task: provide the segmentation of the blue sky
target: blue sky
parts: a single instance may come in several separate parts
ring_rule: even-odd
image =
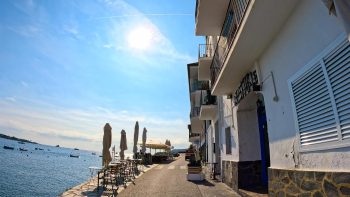
[[[148,133],[148,138],[163,142],[169,138],[176,147],[186,147],[188,143],[189,101],[186,64],[197,61],[198,44],[204,42],[203,38],[194,37],[194,0],[158,0],[146,1],[140,0],[124,1],[120,0],[74,1],[25,1],[4,1],[0,3],[0,133],[32,139],[41,143],[94,150],[100,150],[104,123],[109,122],[113,129],[113,144],[119,147],[120,130],[126,129],[130,152],[135,121],[139,120],[141,129],[146,126]]]

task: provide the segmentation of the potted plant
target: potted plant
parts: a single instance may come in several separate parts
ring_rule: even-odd
[[[189,159],[188,170],[187,179],[190,180],[203,180],[204,178],[204,176],[202,172],[202,168],[201,163],[198,152],[194,149],[192,145],[191,145],[189,149],[190,154],[191,152]]]

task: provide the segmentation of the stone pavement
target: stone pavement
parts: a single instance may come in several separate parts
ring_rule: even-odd
[[[238,197],[239,195],[223,183],[211,180],[207,180],[200,182],[187,181],[186,177],[187,169],[187,162],[184,158],[184,154],[172,161],[164,164],[155,164],[145,169],[145,173],[140,174],[136,179],[134,183],[128,183],[126,188],[120,186],[117,192],[119,197],[159,197],[187,196],[196,197],[230,197],[228,196]],[[63,193],[62,196],[66,197],[89,196],[105,196],[102,192],[98,193],[96,190],[97,181],[95,177],[94,179],[73,188]]]
[[[84,196],[93,197],[102,197],[107,196],[102,192],[102,188],[101,185],[99,191],[97,191],[97,176],[87,181],[64,192],[59,196],[64,197],[86,197]],[[157,164],[152,164],[154,165],[147,166],[143,166],[143,172],[141,172],[141,174],[136,177],[136,179],[138,178],[148,171],[157,166],[159,165]],[[117,193],[119,193],[125,189],[123,186],[120,186],[118,190],[117,189]],[[127,186],[131,184],[131,182],[129,182],[128,181]]]
[[[151,170],[138,179],[136,179],[135,184],[132,184],[119,194],[118,197],[145,197],[149,196],[154,197],[174,197],[179,196],[203,197],[201,196],[210,197],[227,197],[231,196],[235,197],[239,196],[239,195],[223,183],[210,180],[206,180],[201,182],[195,182],[187,181],[186,177],[187,171],[187,162],[184,158],[183,154],[174,161],[166,164],[161,164]]]

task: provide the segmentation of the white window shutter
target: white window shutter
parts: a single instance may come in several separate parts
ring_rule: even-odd
[[[338,113],[340,128],[341,135],[342,139],[350,139],[350,46],[349,42],[343,42],[337,49],[323,59],[325,64],[328,76],[332,89],[334,97],[336,108]]]
[[[291,86],[294,99],[295,108],[298,128],[300,136],[300,142],[301,146],[306,146],[329,142],[338,140],[338,134],[334,112],[324,73],[320,63],[317,63],[292,82],[291,81]]]

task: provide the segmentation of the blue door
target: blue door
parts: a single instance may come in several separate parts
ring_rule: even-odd
[[[259,100],[257,103],[257,110],[259,129],[260,141],[261,159],[262,165],[261,163],[262,180],[261,180],[263,185],[266,186],[268,185],[268,172],[267,170],[270,165],[269,147],[267,122],[265,108],[263,102]]]

